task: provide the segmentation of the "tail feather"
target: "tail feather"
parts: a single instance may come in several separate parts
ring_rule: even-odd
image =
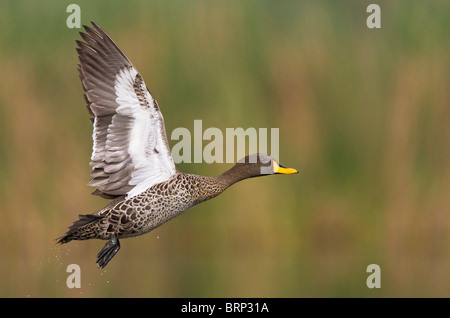
[[[91,214],[86,215],[79,215],[79,220],[75,221],[69,228],[67,232],[61,237],[57,239],[57,243],[63,244],[71,241],[72,240],[81,240],[91,238],[91,236],[85,234],[92,233],[93,232],[82,228],[91,223],[103,218],[102,216]]]

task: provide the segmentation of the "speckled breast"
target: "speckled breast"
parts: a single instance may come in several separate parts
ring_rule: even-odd
[[[112,233],[116,233],[121,238],[136,236],[144,234],[163,224],[194,206],[219,194],[223,191],[222,187],[218,186],[208,177],[204,177],[180,173],[171,180],[155,185],[143,192],[129,199],[120,202],[110,209],[102,213],[106,216],[102,223],[107,238]]]

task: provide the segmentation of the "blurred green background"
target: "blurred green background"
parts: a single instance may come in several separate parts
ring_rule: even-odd
[[[0,297],[450,297],[450,89],[450,1],[236,1],[46,1],[4,0],[0,1]],[[121,240],[122,249],[104,270],[97,269],[94,258],[105,242],[95,240],[56,245],[56,240],[80,214],[93,213],[109,201],[90,195],[89,180],[92,130],[78,77],[75,44],[79,30],[66,27],[67,7],[71,2],[80,5],[83,25],[95,20],[110,34],[138,68],[163,111],[168,135],[177,127],[192,129],[194,119],[203,119],[203,128],[251,127],[280,128],[280,163],[300,170],[300,175],[259,178],[238,183],[214,200],[202,204],[143,237]],[[231,164],[180,164],[181,171],[213,176],[231,168]],[[381,6],[381,29],[368,29],[366,6],[372,2]],[[67,265],[78,264],[81,268],[81,289],[66,288]],[[368,264],[378,264],[381,269],[381,289],[369,289],[366,285]]]

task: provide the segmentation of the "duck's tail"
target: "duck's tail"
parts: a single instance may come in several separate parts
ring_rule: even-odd
[[[91,214],[87,215],[79,215],[79,220],[75,221],[69,228],[67,232],[61,237],[57,239],[57,243],[63,244],[69,242],[73,240],[84,240],[92,238],[101,238],[97,235],[99,235],[100,226],[98,221],[104,217],[98,215]]]

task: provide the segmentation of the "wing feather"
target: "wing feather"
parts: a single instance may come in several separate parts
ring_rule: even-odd
[[[85,33],[80,33],[84,42],[76,41],[78,46],[77,50],[80,62],[78,68],[87,103],[88,110],[92,117],[93,127],[93,149],[90,164],[92,168],[90,186],[96,187],[93,194],[108,198],[123,196],[131,197],[140,193],[155,184],[171,179],[177,171],[170,153],[165,130],[163,117],[156,102],[148,90],[142,77],[126,56],[101,27],[92,22],[93,28],[84,26]]]

